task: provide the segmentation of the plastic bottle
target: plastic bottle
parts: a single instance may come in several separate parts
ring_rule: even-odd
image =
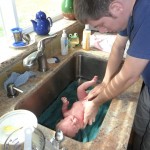
[[[64,29],[62,34],[61,41],[61,55],[67,55],[68,53],[68,38],[65,30]]]
[[[90,48],[90,39],[91,31],[89,27],[89,24],[86,24],[84,30],[83,29],[82,43],[82,48],[85,50],[89,50]]]

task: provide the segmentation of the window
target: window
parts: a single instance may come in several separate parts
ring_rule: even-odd
[[[4,33],[2,21],[2,17],[0,17],[0,37],[4,36]]]
[[[23,28],[24,32],[31,32],[33,29],[32,24],[30,20],[33,19],[35,19],[35,16],[38,11],[42,11],[45,12],[47,17],[51,17],[53,21],[53,23],[56,19],[60,19],[62,17],[61,14],[61,6],[62,0],[0,0],[0,37],[2,37],[7,34],[9,36],[11,33],[10,29],[18,26],[22,28]]]

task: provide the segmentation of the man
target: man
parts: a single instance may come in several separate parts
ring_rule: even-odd
[[[102,33],[111,32],[118,32],[118,34],[112,48],[105,74],[103,81],[90,92],[88,96],[89,101],[85,102],[84,124],[91,124],[95,119],[99,106],[103,103],[115,97],[124,91],[139,79],[140,75],[142,75],[144,82],[139,101],[134,123],[134,129],[137,135],[136,140],[137,149],[148,150],[150,149],[150,111],[150,89],[149,91],[150,83],[150,62],[149,64],[150,56],[150,1],[148,0],[74,0],[74,9],[76,17],[81,23],[87,24],[87,23],[96,28]],[[127,56],[121,70],[119,70],[123,56],[126,44],[129,39],[130,45],[127,51]]]

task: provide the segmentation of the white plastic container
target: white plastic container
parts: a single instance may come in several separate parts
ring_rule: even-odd
[[[90,41],[91,31],[89,27],[89,24],[86,24],[84,30],[83,29],[82,43],[82,48],[85,50],[89,50],[90,48]]]
[[[62,34],[61,41],[61,55],[67,55],[68,53],[68,38],[65,30],[64,29]]]
[[[12,143],[9,142],[9,149],[15,149],[16,143],[20,148],[23,147],[24,143],[24,142],[28,142],[28,141],[24,141],[24,134],[23,129],[30,128],[36,128],[38,123],[37,124],[37,119],[35,115],[31,112],[27,110],[15,110],[7,113],[1,117],[0,118],[0,150],[2,150],[4,149],[4,145],[8,137],[9,139],[10,135],[12,135],[11,138],[14,139],[18,139],[16,140],[12,140],[11,139]],[[29,141],[30,139],[31,139],[30,137]],[[12,134],[13,133],[15,134]]]

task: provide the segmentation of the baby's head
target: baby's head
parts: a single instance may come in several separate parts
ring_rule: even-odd
[[[80,128],[78,121],[78,119],[71,115],[67,117],[66,117],[59,122],[56,126],[56,129],[60,129],[63,133],[65,135],[71,138],[75,137],[75,136],[78,132]]]

